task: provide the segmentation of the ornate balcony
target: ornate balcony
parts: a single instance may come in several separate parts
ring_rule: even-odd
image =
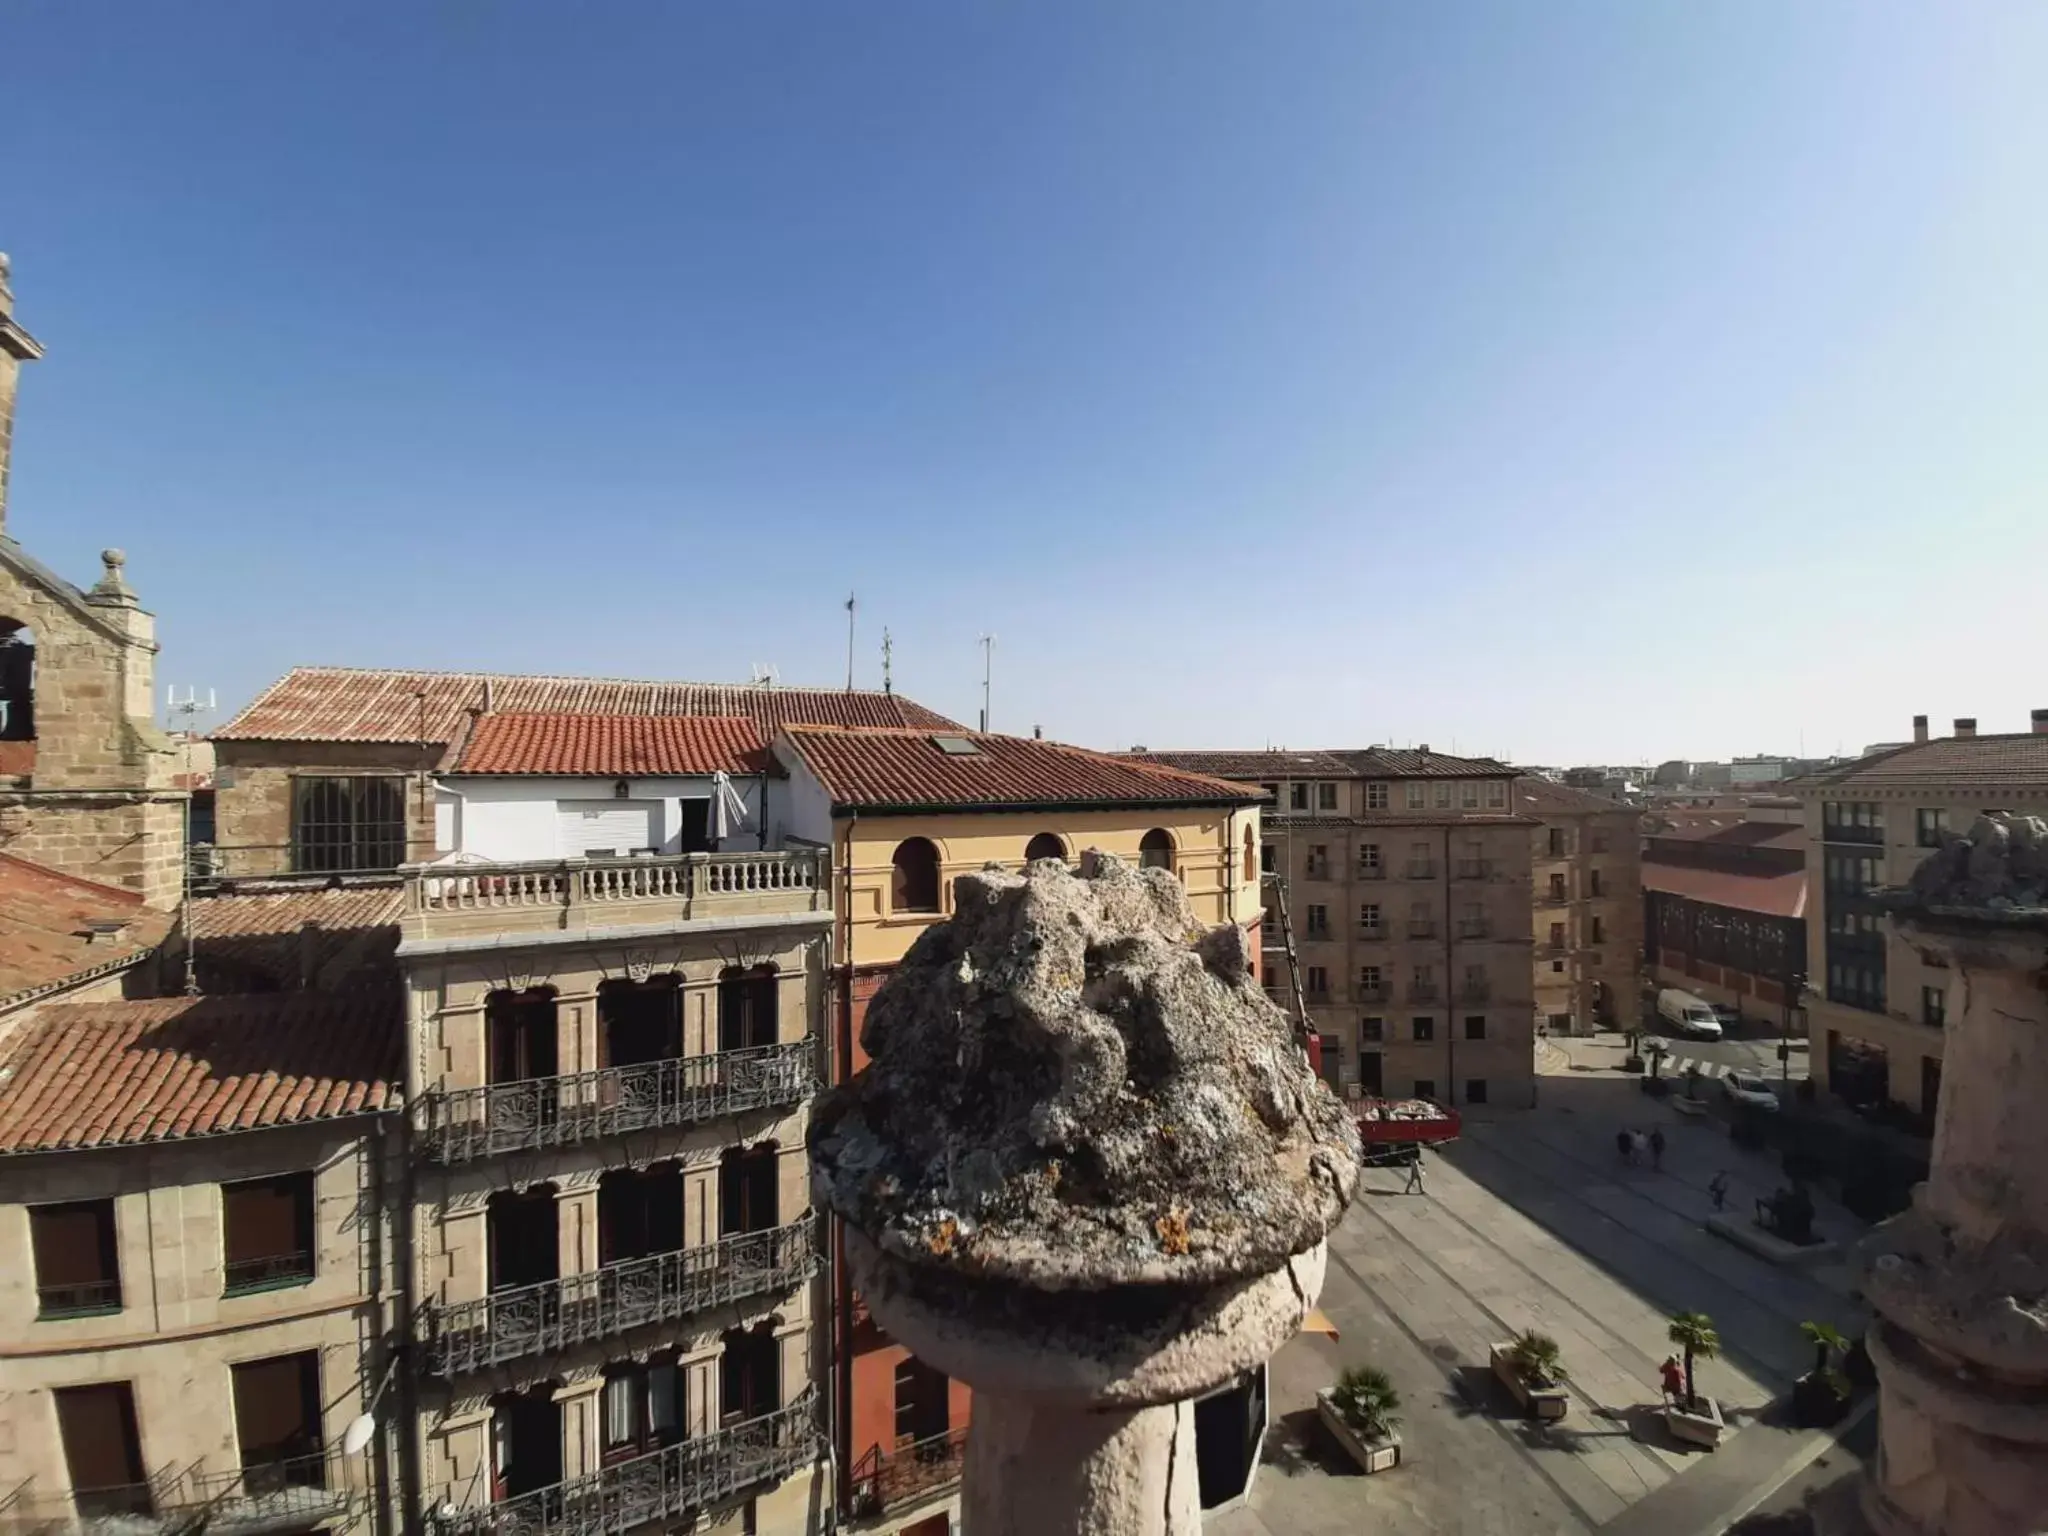
[[[780,1481],[814,1463],[820,1454],[811,1392],[785,1408],[524,1495],[458,1510],[437,1523],[442,1536],[611,1536],[660,1522],[664,1527],[733,1500],[763,1484]]]
[[[344,1519],[368,1504],[368,1464],[364,1459],[314,1452],[303,1456],[217,1471],[167,1467],[145,1483],[41,1495],[27,1482],[0,1499],[0,1528],[26,1536],[196,1536],[203,1532],[230,1532],[243,1536],[299,1531]]]
[[[828,852],[807,846],[777,851],[646,856],[624,859],[413,865],[405,868],[406,906],[401,928],[406,942],[480,940],[497,935],[715,918],[782,917],[816,912],[823,921],[830,908]]]
[[[856,1518],[870,1518],[950,1488],[960,1480],[968,1428],[963,1426],[887,1451],[875,1444],[855,1463],[851,1473],[853,1512]]]
[[[256,1464],[219,1472],[194,1472],[189,1479],[193,1500],[203,1514],[205,1531],[229,1531],[256,1536],[268,1532],[302,1531],[349,1514],[365,1496],[365,1489],[350,1487],[351,1478],[361,1479],[362,1458],[333,1458],[318,1454]]]
[[[503,1289],[475,1301],[427,1304],[423,1312],[428,1369],[450,1379],[496,1365],[618,1335],[647,1324],[671,1321],[746,1298],[787,1292],[808,1280],[816,1269],[812,1223],[808,1218],[780,1227],[729,1237],[716,1243],[624,1261],[538,1283]]]
[[[814,1041],[807,1039],[768,1046],[670,1059],[580,1073],[424,1094],[419,1102],[416,1147],[431,1162],[455,1164],[508,1152],[577,1145],[594,1139],[659,1128],[688,1125],[723,1116],[799,1103],[816,1091]]]

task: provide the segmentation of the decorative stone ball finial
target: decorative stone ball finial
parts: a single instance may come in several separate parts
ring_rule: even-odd
[[[126,556],[118,547],[102,550],[103,576],[88,595],[88,599],[98,606],[137,607],[137,595],[127,583],[123,574]]]

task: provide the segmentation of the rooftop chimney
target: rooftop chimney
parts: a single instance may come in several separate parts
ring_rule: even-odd
[[[1973,739],[1977,732],[1977,720],[1972,717],[1959,717],[1954,720],[1954,735],[1956,739]]]
[[[1913,740],[1915,744],[1925,744],[1929,739],[1929,717],[1924,714],[1916,714],[1913,718]]]
[[[42,347],[13,321],[13,296],[9,283],[10,266],[7,256],[0,252],[0,534],[4,534],[12,430],[20,363],[34,361],[43,356]]]
[[[2048,735],[2048,709],[2037,708],[2031,711],[2031,729],[2033,734],[2040,735]]]

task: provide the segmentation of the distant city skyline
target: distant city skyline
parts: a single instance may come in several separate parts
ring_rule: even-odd
[[[993,632],[993,725],[1111,749],[1424,742],[1545,765],[1843,751],[1905,738],[1914,712],[2019,732],[2048,697],[2035,573],[2047,567],[2048,95],[2038,88],[2048,8],[1968,4],[1488,5],[1449,12],[1319,2],[1259,11],[1225,4],[686,8],[621,0],[563,25],[556,5],[280,7],[138,7],[113,31],[87,8],[7,7],[9,187],[0,223],[22,322],[49,350],[22,378],[7,531],[72,580],[91,582],[110,543],[160,623],[163,682],[219,690],[223,717],[297,662],[743,681],[762,662],[794,685],[844,682],[846,592],[860,594],[857,681],[877,687],[887,625],[897,689],[969,724],[980,710],[981,634]]]

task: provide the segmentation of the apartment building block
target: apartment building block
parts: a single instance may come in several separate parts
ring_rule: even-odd
[[[1895,937],[1869,892],[1903,883],[1944,837],[1964,834],[1980,812],[1992,809],[2048,817],[2048,710],[2035,709],[2026,733],[1979,734],[1975,718],[1956,719],[1951,736],[1931,737],[1926,716],[1914,717],[1913,742],[1778,786],[1799,799],[1804,811],[1808,912],[1805,981],[1811,1076],[1848,1103],[1885,1106],[1929,1130],[1936,1105],[1952,979],[1946,967]]]
[[[1532,776],[1517,780],[1513,803],[1539,824],[1532,829],[1533,979],[1536,1015],[1550,1034],[1587,1034],[1637,1021],[1641,981],[1642,921],[1639,813],[1606,797]]]
[[[1292,1008],[1278,901],[1283,894],[1298,959],[1302,1006],[1319,1038],[1323,1075],[1342,1094],[1426,1096],[1449,1104],[1527,1107],[1534,1099],[1534,1007],[1531,961],[1531,818],[1514,808],[1515,769],[1493,760],[1452,757],[1423,748],[1313,752],[1177,752],[1145,754],[1146,760],[1257,786],[1265,797],[1261,854],[1263,874],[1283,889],[1265,898],[1262,945],[1268,993]]]

